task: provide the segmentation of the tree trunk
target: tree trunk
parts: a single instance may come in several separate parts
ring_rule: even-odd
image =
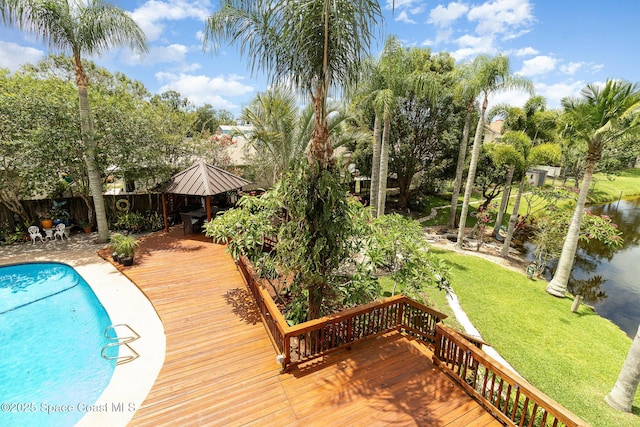
[[[468,107],[464,125],[462,139],[460,143],[456,170],[456,174],[453,187],[450,212],[447,227],[452,228],[456,227],[457,207],[459,194],[461,186],[464,169],[466,161],[466,154],[469,137],[471,119],[473,110],[474,103],[472,100]]]
[[[592,176],[597,162],[595,159],[588,160],[582,184],[571,221],[554,276],[546,288],[547,292],[552,295],[563,298],[567,289],[567,285],[573,265],[578,243],[581,222]]]
[[[374,122],[373,137],[373,154],[371,170],[370,197],[370,205],[373,209],[373,213],[374,217],[377,217],[378,198],[380,175],[380,152],[381,148],[380,129],[380,122],[378,114],[376,114]]]
[[[631,345],[631,346],[618,378],[611,392],[606,396],[605,401],[612,407],[617,410],[627,412],[632,412],[632,406],[635,394],[640,382],[640,326]]]
[[[494,228],[492,234],[495,236],[502,224],[503,218],[507,208],[510,196],[511,188],[512,181],[515,170],[515,166],[511,165],[509,168],[508,174],[506,178],[506,184],[503,192],[503,196],[497,216]]]
[[[407,209],[409,199],[411,195],[411,189],[410,189],[413,176],[410,177],[400,178],[398,180],[399,193],[398,198],[397,209],[402,210]]]
[[[88,84],[86,75],[81,62],[79,54],[74,54],[76,81],[78,88],[81,131],[84,144],[83,159],[86,164],[90,190],[92,196],[96,214],[98,233],[98,242],[103,243],[109,241],[109,231],[104,200],[101,175],[96,160],[96,148],[95,135],[88,98]]]
[[[511,216],[509,222],[507,231],[501,252],[501,256],[504,258],[508,258],[510,245],[518,218],[518,214],[521,198],[526,180],[526,175],[521,180]]]
[[[488,103],[488,96],[485,94],[481,112],[478,122],[474,139],[471,158],[469,168],[465,189],[464,197],[460,219],[457,238],[456,247],[461,249],[463,244],[465,228],[471,194],[472,193],[480,150],[482,143],[482,139],[484,135],[484,128],[485,114]]]
[[[24,221],[30,221],[34,218],[30,218],[24,207],[21,202],[16,196],[14,191],[9,191],[5,188],[0,188],[0,203],[4,204],[9,210],[15,214],[19,215]]]
[[[380,160],[379,190],[378,195],[378,202],[377,215],[381,216],[385,214],[385,210],[387,187],[388,164],[389,144],[390,117],[385,113],[382,138]]]

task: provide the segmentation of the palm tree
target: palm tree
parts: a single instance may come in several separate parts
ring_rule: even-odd
[[[323,298],[331,291],[327,278],[333,266],[331,261],[343,251],[336,243],[326,241],[327,224],[318,212],[334,212],[322,195],[328,180],[327,173],[334,170],[328,120],[327,98],[331,89],[342,90],[358,78],[361,64],[367,53],[374,28],[382,18],[380,7],[376,0],[326,0],[310,2],[288,2],[228,0],[224,2],[222,8],[207,20],[204,43],[218,47],[223,41],[240,42],[240,52],[249,59],[251,71],[265,71],[271,83],[286,82],[310,98],[314,111],[314,123],[307,157],[310,168],[306,180],[309,209],[302,209],[307,232],[305,245],[296,256],[304,266],[304,284],[308,290],[308,319],[320,317]],[[335,198],[330,203],[338,203]]]
[[[461,141],[460,141],[455,178],[453,186],[450,212],[447,227],[454,228],[456,224],[457,209],[459,193],[462,185],[463,174],[466,162],[466,152],[468,148],[469,138],[472,116],[475,109],[476,98],[481,93],[481,88],[475,74],[471,64],[463,64],[459,69],[459,79],[457,84],[454,89],[456,95],[466,102],[467,108]]]
[[[606,396],[605,401],[612,407],[617,410],[627,412],[632,412],[632,405],[640,380],[640,326],[634,338],[618,378],[611,392]]]
[[[242,110],[241,119],[252,124],[254,128],[241,134],[256,151],[259,162],[265,166],[266,173],[270,175],[267,180],[270,187],[288,172],[294,169],[297,163],[304,157],[304,153],[310,141],[314,122],[312,105],[300,110],[298,106],[298,101],[293,90],[277,85],[262,93],[258,93],[250,105]],[[334,149],[349,142],[366,139],[367,135],[357,131],[345,124],[349,117],[337,102],[328,102],[328,127]]]
[[[83,55],[100,54],[112,48],[127,45],[134,50],[146,52],[146,38],[142,30],[125,11],[100,0],[77,1],[59,0],[42,1],[34,0],[5,0],[2,4],[2,18],[4,23],[36,35],[48,44],[50,48],[72,53],[75,69],[75,78],[78,89],[80,122],[83,147],[83,158],[86,164],[89,183],[95,209],[100,243],[109,240],[109,232],[103,196],[101,174],[96,160],[97,146],[92,115],[88,99],[88,81],[82,61]]]
[[[597,164],[601,157],[603,149],[608,145],[640,130],[640,90],[637,84],[610,79],[602,86],[595,84],[589,84],[582,90],[580,98],[567,98],[562,101],[564,113],[561,119],[565,126],[563,134],[574,141],[585,143],[587,147],[585,172],[575,208],[554,276],[546,288],[549,294],[559,297],[564,297],[577,248],[581,221],[591,180]]]
[[[477,165],[485,129],[485,116],[488,105],[489,94],[502,90],[519,89],[533,92],[533,84],[528,80],[523,78],[511,76],[510,73],[509,61],[506,56],[500,55],[493,58],[481,55],[474,60],[473,68],[476,70],[478,81],[483,99],[479,118],[474,139],[468,174],[466,183],[457,239],[456,247],[461,248],[463,243],[465,226],[468,212],[469,204],[474,182]]]
[[[496,117],[499,116],[504,118],[503,130],[510,131],[520,131],[525,133],[530,139],[533,145],[546,141],[551,142],[556,140],[556,130],[558,114],[554,111],[546,111],[546,99],[541,96],[535,96],[528,99],[522,108],[503,104],[496,105],[487,113],[487,119],[491,120]],[[494,235],[502,224],[503,216],[509,200],[511,183],[514,171],[513,166],[510,167],[501,203],[497,216],[493,232]]]
[[[541,163],[556,162],[560,159],[561,154],[559,145],[550,143],[540,144],[534,147],[528,136],[523,132],[513,133],[518,136],[507,142],[512,143],[520,156],[519,172],[521,178],[512,213],[510,217],[506,234],[501,252],[501,257],[508,258],[510,245],[514,232],[517,221],[521,199],[527,179],[526,172],[530,166]],[[510,135],[509,131],[505,136]]]
[[[370,62],[363,76],[364,84],[360,89],[361,93],[366,92],[363,103],[374,111],[373,147],[371,201],[374,217],[384,215],[385,209],[388,171],[390,138],[392,113],[398,104],[398,99],[412,92],[424,96],[428,96],[432,104],[436,104],[439,87],[430,74],[417,70],[416,64],[412,61],[411,54],[403,48],[398,39],[392,36],[388,38],[381,56],[376,62]],[[382,135],[379,134],[382,125]]]

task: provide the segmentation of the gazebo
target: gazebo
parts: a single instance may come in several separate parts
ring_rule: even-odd
[[[205,204],[207,221],[211,221],[211,210],[210,203],[211,197],[229,191],[241,189],[244,186],[250,184],[250,182],[229,172],[215,166],[208,164],[203,161],[199,161],[188,168],[174,175],[165,183],[159,187],[162,197],[163,214],[165,230],[169,231],[169,226],[166,194],[173,194],[205,197],[207,202]]]

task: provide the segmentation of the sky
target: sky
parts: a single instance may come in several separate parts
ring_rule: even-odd
[[[499,53],[509,56],[512,73],[528,78],[534,83],[536,94],[546,97],[548,108],[558,108],[563,97],[577,96],[587,84],[602,82],[609,78],[640,82],[640,34],[637,24],[640,13],[640,0],[501,0],[448,2],[421,0],[395,0],[395,8],[390,0],[381,0],[385,20],[370,54],[378,56],[387,36],[396,35],[406,47],[430,48],[432,52],[449,52],[460,64],[480,54],[495,55]],[[110,0],[112,4],[127,10],[144,31],[148,39],[149,54],[142,56],[120,48],[99,57],[88,57],[112,72],[119,71],[133,79],[140,80],[152,94],[174,89],[197,106],[209,104],[216,109],[226,109],[238,116],[244,106],[248,105],[257,93],[267,88],[267,80],[263,74],[251,75],[247,59],[240,56],[237,46],[222,45],[215,53],[210,48],[203,52],[202,39],[206,18],[219,8],[219,0]],[[32,36],[0,25],[0,66],[15,71],[24,63],[36,63],[49,53],[47,47]],[[524,92],[497,93],[491,100],[491,104],[500,103],[522,106],[528,97]]]

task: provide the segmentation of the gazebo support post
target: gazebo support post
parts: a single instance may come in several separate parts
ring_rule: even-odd
[[[211,212],[210,199],[210,195],[207,195],[206,198],[206,208],[207,222],[211,221]]]
[[[162,196],[162,203],[163,215],[165,230],[167,233],[169,230],[169,224],[167,210],[167,204],[166,195],[163,191]]]

